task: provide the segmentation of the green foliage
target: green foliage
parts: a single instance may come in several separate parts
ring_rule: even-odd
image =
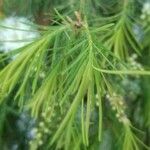
[[[144,58],[143,49],[149,47],[149,42],[146,41],[149,36],[149,28],[144,25],[144,30],[146,34],[146,38],[145,43],[139,42],[133,30],[134,26],[137,22],[132,18],[134,15],[132,8],[134,1],[125,0],[118,3],[118,8],[116,12],[112,12],[108,15],[104,16],[101,9],[101,16],[97,16],[99,11],[95,11],[93,15],[89,13],[98,2],[94,0],[94,5],[90,0],[86,3],[82,0],[69,11],[68,4],[63,16],[56,8],[54,20],[51,25],[44,27],[40,26],[41,30],[41,37],[30,44],[16,50],[9,52],[0,54],[1,63],[15,55],[15,59],[10,61],[0,72],[0,98],[1,108],[5,104],[7,100],[14,100],[21,112],[25,109],[29,111],[32,117],[37,119],[37,127],[34,128],[35,136],[29,143],[29,149],[33,150],[38,149],[63,149],[67,150],[72,149],[76,150],[85,149],[95,150],[101,148],[104,139],[105,129],[109,129],[112,134],[108,135],[115,139],[115,143],[111,149],[134,150],[139,150],[144,148],[149,149],[144,142],[144,138],[139,138],[140,131],[133,127],[135,124],[134,117],[132,118],[131,105],[135,100],[131,98],[122,86],[121,82],[131,78],[141,80],[140,76],[144,76],[145,82],[142,83],[145,88],[144,92],[146,93],[144,107],[145,115],[143,112],[145,119],[144,128],[149,125],[149,93],[147,89],[150,73],[149,68],[149,64],[144,68],[139,65],[132,56],[135,53]],[[71,13],[80,5],[79,12]],[[3,116],[1,117],[0,121],[3,122]],[[36,7],[40,7],[38,1]],[[47,6],[47,0],[44,4]],[[102,6],[102,2],[98,5]],[[142,133],[144,137],[146,136]]]

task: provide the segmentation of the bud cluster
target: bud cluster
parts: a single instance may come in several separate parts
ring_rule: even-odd
[[[137,63],[137,58],[138,58],[137,54],[133,54],[129,59],[129,63],[132,69],[135,70],[142,70],[140,71],[144,70],[143,66],[138,62]]]
[[[34,130],[34,136],[32,140],[30,142],[30,147],[38,147],[42,146],[45,141],[47,140],[48,136],[53,134],[53,132],[55,132],[59,126],[60,123],[63,118],[63,117],[65,114],[65,112],[61,112],[61,110],[59,104],[55,102],[55,103],[51,108],[50,106],[46,109],[45,110],[45,111],[41,113],[41,117],[40,121],[41,120],[38,124],[37,128],[32,129]]]
[[[41,120],[38,124],[37,128],[33,128],[31,132],[33,132],[34,136],[32,140],[30,142],[30,147],[33,147],[33,145],[37,147],[41,146],[44,142],[45,141],[43,141],[45,137],[51,133],[51,131],[49,127],[49,123],[51,122],[53,114],[52,112],[52,108],[50,107],[48,107],[45,112],[42,112],[41,116]]]
[[[118,94],[114,93],[111,95],[107,94],[106,97],[110,103],[110,104],[112,108],[112,111],[113,109],[116,113],[116,116],[119,121],[120,122],[124,124],[128,124],[129,123],[129,119],[127,117],[125,113],[126,106],[124,102],[123,97],[120,95],[116,95]]]
[[[140,17],[146,24],[146,25],[150,23],[150,2],[146,2],[146,4],[145,2],[142,9],[142,13]]]

